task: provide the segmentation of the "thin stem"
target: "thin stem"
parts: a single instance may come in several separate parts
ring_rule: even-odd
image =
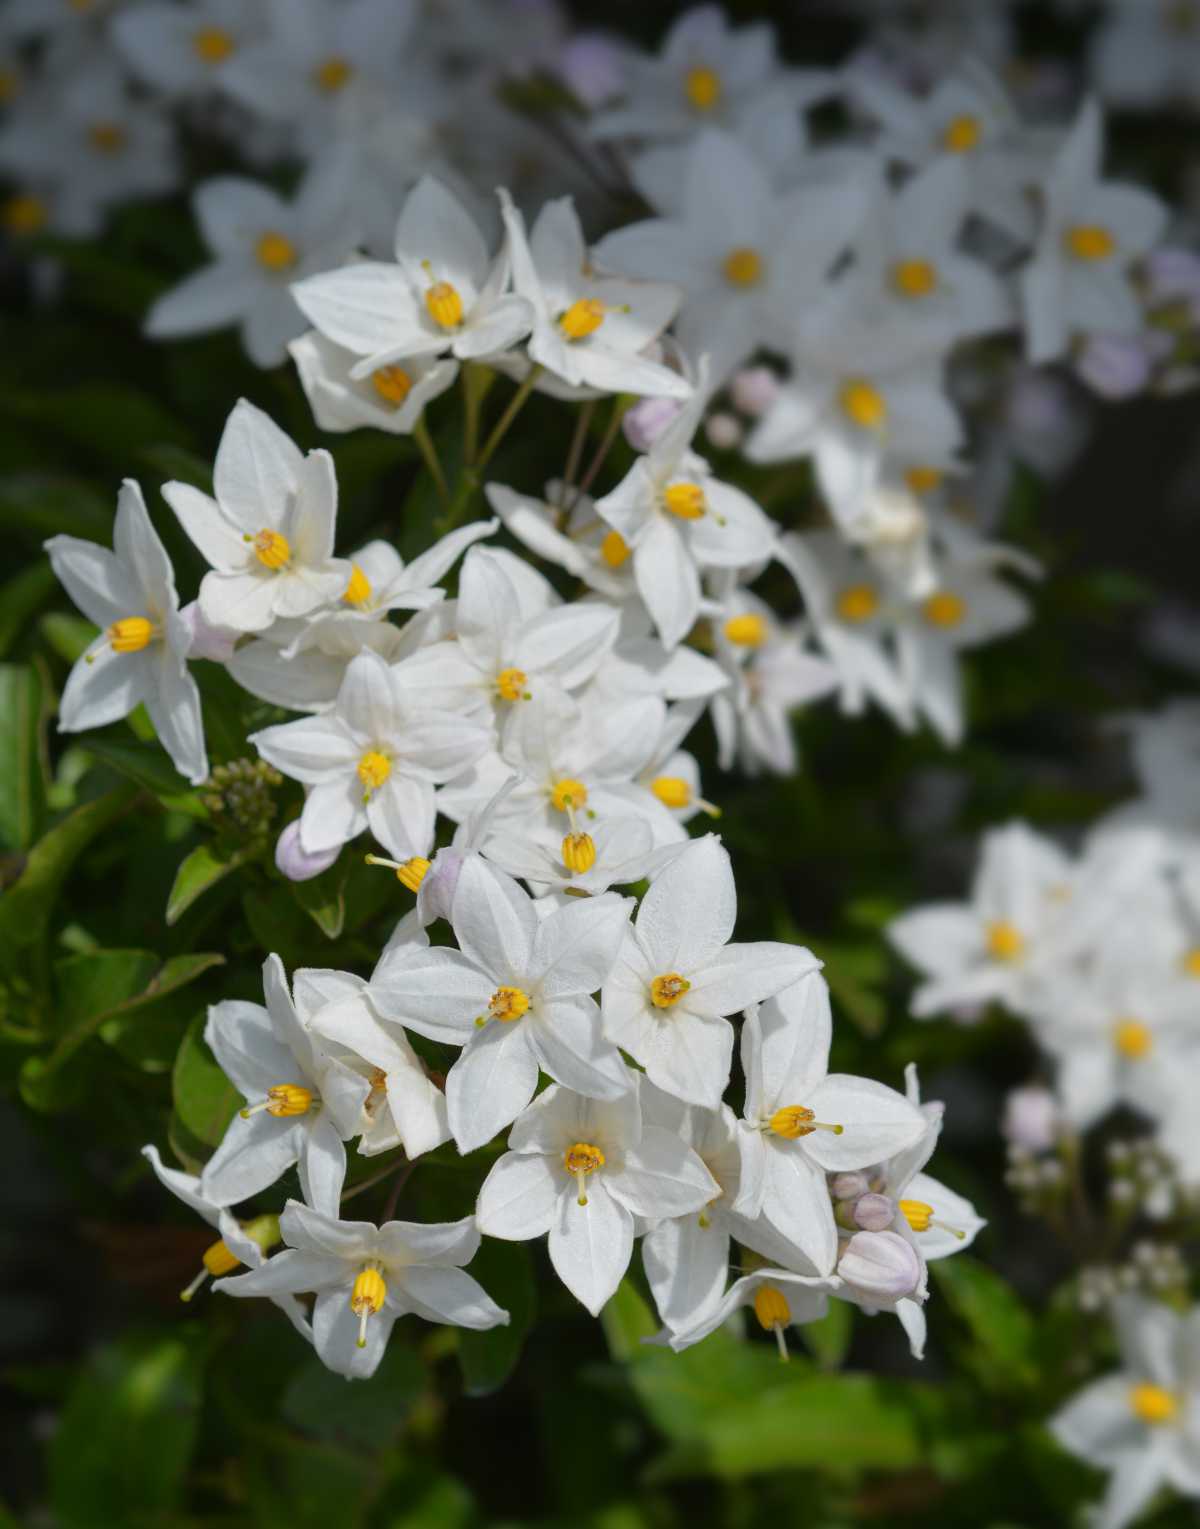
[[[412,436],[420,451],[427,469],[434,481],[439,498],[444,508],[448,509],[450,502],[449,490],[436,448],[423,418],[413,426]]]
[[[579,414],[569,448],[558,498],[558,509],[565,512],[568,495],[576,477],[588,431],[595,409],[596,400],[589,400],[584,405]]]
[[[381,1225],[391,1221],[394,1216],[400,1194],[416,1166],[416,1160],[406,1162],[393,1185],[380,1220]]]
[[[526,378],[517,389],[489,436],[477,460],[472,464],[476,473],[481,473],[501,443],[508,430],[525,404],[541,374],[542,368],[540,364],[534,364]]]
[[[571,502],[571,508],[588,491],[602,467],[613,445],[624,414],[628,406],[628,400],[619,394],[615,400],[613,410],[604,434]]]
[[[480,414],[483,399],[494,378],[494,374],[489,374],[487,369],[476,363],[466,362],[462,370],[462,384],[464,407],[464,448],[463,461],[472,462],[478,449]]]
[[[380,1171],[350,1188],[342,1193],[340,1199],[344,1203],[386,1179],[406,1165],[406,1160],[390,1163]]]

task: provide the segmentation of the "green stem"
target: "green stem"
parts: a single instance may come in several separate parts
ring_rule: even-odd
[[[439,498],[444,508],[448,510],[450,503],[449,490],[436,448],[423,418],[414,425],[412,436],[420,451],[426,467],[434,481]]]
[[[595,410],[596,400],[588,400],[580,411],[570,445],[564,469],[558,500],[559,511],[565,511],[568,495],[576,477],[588,430]]]
[[[571,502],[572,507],[588,491],[602,467],[616,438],[622,419],[632,400],[624,395],[618,395],[614,400],[614,406],[608,425],[589,466]]]
[[[479,427],[482,402],[495,379],[496,375],[492,370],[478,363],[466,362],[462,370],[462,384],[464,407],[464,462],[472,462],[478,449]]]
[[[476,475],[480,474],[491,458],[529,397],[542,371],[541,364],[534,364],[526,378],[517,389],[490,434],[478,458],[473,464]]]

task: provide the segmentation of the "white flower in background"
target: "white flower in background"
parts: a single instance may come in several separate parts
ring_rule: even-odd
[[[592,495],[554,481],[546,485],[543,498],[522,494],[499,483],[488,483],[484,489],[489,503],[513,537],[538,556],[566,570],[601,595],[618,603],[639,601],[629,548],[622,537],[598,517]]]
[[[1055,844],[1018,821],[984,836],[968,903],[944,902],[918,908],[897,918],[886,928],[889,941],[927,977],[915,992],[910,1009],[917,1018],[959,1008],[975,1010],[994,1000],[1019,1013],[1026,1009],[1030,981],[1038,961],[1054,955],[1056,926],[1069,912],[1076,879],[1069,861]]]
[[[263,631],[278,617],[301,617],[341,598],[351,578],[351,565],[333,556],[338,491],[331,456],[320,448],[304,455],[266,414],[242,399],[229,416],[218,448],[214,471],[214,498],[183,482],[166,483],[162,493],[188,535],[212,567],[200,586],[200,611],[208,623],[245,632]]]
[[[215,1288],[233,1296],[250,1297],[315,1292],[311,1331],[317,1354],[329,1369],[353,1379],[368,1379],[380,1364],[396,1318],[412,1314],[427,1321],[483,1331],[509,1322],[509,1317],[464,1268],[478,1249],[480,1235],[471,1216],[452,1223],[426,1224],[392,1221],[380,1226],[367,1222],[347,1221],[291,1200],[279,1220],[286,1247],[258,1270],[219,1281]]]
[[[229,999],[209,1007],[204,1039],[228,1078],[247,1103],[229,1124],[222,1141],[201,1174],[201,1191],[214,1203],[228,1205],[242,1201],[277,1181],[295,1163],[306,1199],[331,1213],[336,1210],[345,1172],[344,1140],[357,1133],[370,1087],[365,1078],[318,1048],[296,1013],[279,956],[271,954],[262,966],[266,1006]]]
[[[1120,109],[1153,110],[1179,104],[1194,109],[1200,105],[1200,15],[1193,0],[1173,0],[1147,5],[1144,0],[1107,0],[1105,19],[1090,40],[1090,81],[1102,99]]]
[[[742,1276],[731,1285],[718,1302],[709,1307],[690,1325],[668,1333],[665,1340],[674,1351],[680,1352],[707,1337],[725,1324],[738,1309],[750,1306],[761,1329],[773,1334],[782,1360],[789,1358],[786,1335],[786,1327],[820,1320],[828,1312],[828,1293],[839,1288],[837,1276],[811,1276],[776,1268],[762,1268]]]
[[[824,1175],[867,1167],[913,1144],[926,1132],[926,1122],[920,1111],[901,1094],[873,1080],[827,1073],[832,1025],[827,984],[817,971],[813,971],[746,1015],[741,1044],[746,1093],[742,1132],[744,1188],[735,1209],[751,1219],[761,1215],[782,1237],[802,1251],[818,1275],[832,1272],[837,1256],[837,1231]]]
[[[180,612],[171,563],[149,517],[139,485],[126,479],[118,497],[112,552],[91,542],[62,534],[44,543],[55,573],[79,609],[102,629],[72,668],[59,703],[59,731],[76,732],[118,721],[144,702],[159,739],[180,773],[197,786],[208,776],[199,690],[186,667],[193,636]]]
[[[575,389],[687,398],[692,388],[683,376],[644,355],[679,311],[680,291],[672,285],[597,273],[587,248],[571,197],[545,203],[527,235],[523,218],[506,191],[500,190],[501,207],[511,258],[514,289],[528,304],[533,316],[527,350],[529,359],[541,367],[549,379]]]
[[[312,854],[352,840],[368,828],[386,849],[401,860],[427,855],[433,843],[436,812],[435,785],[458,774],[490,746],[490,731],[479,723],[447,709],[437,710],[414,706],[405,691],[401,669],[391,668],[379,654],[366,649],[349,663],[332,712],[273,726],[249,736],[261,756],[286,775],[310,787],[301,817],[301,845]]]
[[[1167,225],[1167,208],[1144,188],[1100,179],[1104,154],[1103,121],[1099,105],[1088,100],[1056,156],[1045,186],[1045,206],[1034,256],[1021,273],[1028,356],[1033,363],[1052,362],[1065,354],[1073,337],[1098,333],[1137,335],[1143,328],[1142,310],[1130,274],[1161,238]]]
[[[631,1088],[631,1076],[616,1048],[602,1035],[599,1010],[590,995],[602,986],[612,968],[628,921],[630,900],[614,896],[574,900],[539,919],[532,900],[514,880],[474,855],[461,863],[451,905],[451,920],[460,948],[413,948],[396,957],[372,982],[371,997],[380,1013],[420,1034],[465,1048],[446,1078],[449,1121],[460,1151],[468,1152],[486,1142],[520,1115],[534,1095],[540,1068],[567,1087],[591,1097],[615,1099]]]
[[[357,233],[347,219],[344,167],[332,166],[308,173],[290,202],[269,186],[242,177],[222,176],[199,184],[193,196],[193,210],[201,234],[213,259],[156,300],[145,319],[145,333],[155,339],[177,339],[238,324],[245,351],[255,365],[268,369],[285,361],[289,342],[305,332],[307,323],[292,295],[289,285],[308,272],[336,267],[353,249]]]
[[[1115,1305],[1113,1316],[1122,1363],[1121,1369],[1087,1385],[1049,1420],[1050,1431],[1064,1448],[1110,1475],[1107,1494],[1093,1516],[1094,1529],[1121,1529],[1139,1516],[1162,1486],[1169,1485],[1188,1497],[1200,1497],[1200,1456],[1197,1451],[1197,1429],[1200,1422],[1200,1308],[1182,1315],[1161,1304],[1124,1296]]]
[[[406,565],[391,543],[377,539],[350,555],[351,577],[341,598],[342,609],[316,618],[321,625],[333,620],[351,626],[374,622],[393,610],[422,611],[442,602],[445,593],[438,585],[461,555],[476,542],[496,532],[497,520],[473,522],[450,532],[434,542]]]
[[[657,849],[653,830],[643,818],[629,817],[600,822],[584,832],[569,832],[560,838],[551,835],[520,833],[512,827],[495,831],[484,842],[486,857],[512,876],[525,880],[537,893],[562,892],[595,896],[615,886],[628,886],[652,874],[676,849],[675,845]]]
[[[458,362],[443,358],[416,355],[380,368],[363,378],[352,375],[359,357],[313,330],[288,345],[318,427],[337,434],[369,426],[393,434],[409,434],[422,418],[426,405],[448,390],[458,377]]]
[[[152,3],[131,5],[115,16],[110,31],[115,46],[134,73],[149,87],[170,96],[195,97],[222,88],[227,68],[242,49],[263,37],[266,17],[260,0],[192,0],[185,6]]]
[[[493,258],[473,217],[451,191],[432,176],[424,176],[406,198],[395,231],[396,264],[373,262],[353,264],[305,279],[292,290],[298,304],[318,332],[358,358],[349,373],[352,380],[371,379],[380,391],[390,385],[391,368],[411,357],[450,354],[461,360],[483,360],[508,350],[528,334],[533,320],[528,302],[506,291],[510,264],[507,249]]]
[[[598,1101],[553,1085],[521,1115],[509,1136],[509,1150],[495,1163],[481,1189],[475,1218],[483,1234],[518,1242],[548,1234],[550,1260],[561,1281],[593,1315],[597,1315],[618,1286],[632,1256],[636,1217],[654,1220],[697,1212],[721,1190],[695,1152],[675,1134],[643,1121],[633,1074],[629,1091],[616,1100]]]
[[[806,948],[770,941],[730,944],[736,917],[736,890],[728,854],[714,834],[687,844],[652,881],[602,990],[605,1034],[643,1066],[652,1084],[685,1102],[715,1109],[729,1080],[734,1031],[726,1017],[793,984],[820,964]]]

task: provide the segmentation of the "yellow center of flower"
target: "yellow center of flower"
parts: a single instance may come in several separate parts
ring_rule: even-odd
[[[291,268],[297,259],[297,251],[291,240],[278,231],[267,231],[258,238],[255,247],[255,256],[261,266],[270,272],[281,272]]]
[[[350,1309],[359,1319],[359,1334],[356,1341],[359,1348],[366,1347],[367,1324],[371,1316],[377,1314],[383,1307],[387,1293],[386,1283],[378,1266],[371,1264],[365,1266],[355,1279],[350,1298]]]
[[[1068,253],[1080,261],[1095,262],[1106,259],[1112,255],[1116,248],[1116,241],[1108,229],[1095,225],[1078,225],[1064,231],[1064,242]]]
[[[529,1011],[531,1001],[529,994],[519,988],[502,985],[495,990],[490,999],[488,1012],[491,1018],[507,1023],[517,1021]]]
[[[712,111],[718,103],[722,94],[722,83],[717,71],[703,66],[690,69],[684,78],[684,91],[687,101],[695,110],[706,113]]]
[[[385,402],[398,407],[404,403],[413,386],[413,379],[405,369],[398,365],[391,365],[375,370],[371,375],[371,381],[376,392]]]
[[[526,687],[527,677],[524,671],[516,667],[507,667],[499,673],[496,680],[496,688],[499,695],[505,701],[514,702],[527,697]]]
[[[1141,1060],[1149,1054],[1153,1045],[1153,1036],[1149,1027],[1143,1022],[1135,1018],[1125,1018],[1118,1022],[1114,1030],[1114,1044],[1121,1055],[1130,1060]]]
[[[728,619],[723,626],[723,634],[729,642],[737,646],[756,648],[763,644],[767,635],[767,623],[761,615],[754,613],[746,613]]]
[[[767,1129],[773,1134],[788,1140],[794,1140],[812,1134],[817,1130],[827,1130],[836,1135],[842,1135],[844,1127],[839,1124],[830,1124],[816,1121],[812,1109],[797,1104],[778,1108],[767,1121]]]
[[[671,1007],[683,998],[690,988],[690,982],[679,973],[666,973],[654,977],[650,986],[651,1003],[656,1007],[662,1009]]]
[[[353,562],[351,576],[341,599],[349,605],[362,606],[370,600],[372,592],[372,587],[368,578],[360,566]]]
[[[936,490],[940,485],[943,479],[943,473],[938,469],[926,466],[915,466],[908,469],[905,474],[905,483],[914,494],[924,494]]]
[[[367,795],[379,788],[387,781],[392,771],[392,761],[384,754],[376,750],[369,750],[362,755],[356,767],[358,776],[364,787]]]
[[[274,1117],[287,1118],[303,1115],[312,1107],[314,1096],[311,1090],[301,1084],[278,1084],[269,1088],[265,1099],[240,1111],[241,1117],[246,1118],[263,1110]]]
[[[853,379],[844,383],[839,394],[839,403],[844,414],[854,423],[863,429],[878,430],[885,424],[887,416],[887,403],[880,391],[867,381],[860,379]]]
[[[559,316],[558,325],[565,338],[572,341],[583,339],[595,332],[602,325],[607,310],[604,302],[594,298],[582,298],[577,300]]]
[[[149,645],[155,636],[155,627],[149,619],[143,616],[133,616],[120,619],[110,625],[107,634],[113,650],[119,653],[128,653],[141,651]]]
[[[331,55],[324,60],[314,72],[313,79],[318,88],[326,94],[335,94],[345,87],[353,75],[354,69],[348,60],[339,55]]]
[[[604,1153],[599,1147],[589,1143],[577,1142],[568,1148],[564,1154],[564,1166],[569,1174],[575,1178],[578,1188],[578,1204],[583,1207],[588,1203],[585,1186],[586,1177],[596,1170],[605,1166],[606,1159]]]
[[[398,866],[396,873],[397,879],[411,892],[415,895],[419,890],[431,863],[427,858],[415,856]]]
[[[233,36],[226,30],[216,27],[205,27],[198,30],[193,36],[193,50],[204,63],[215,65],[221,63],[233,53],[235,45]]]
[[[586,833],[577,832],[566,835],[562,842],[562,857],[564,865],[572,874],[583,874],[592,868],[596,860],[596,846],[591,836]]]
[[[771,1285],[763,1285],[755,1293],[753,1307],[757,1319],[764,1331],[770,1331],[789,1324],[791,1320],[790,1307],[782,1292],[776,1287]]]
[[[289,541],[283,534],[265,527],[252,538],[255,556],[260,563],[267,568],[274,571],[281,569],[290,562],[291,550]]]
[[[16,95],[20,86],[20,79],[15,70],[0,67],[0,103],[8,102]]]
[[[953,118],[947,125],[942,136],[942,146],[945,151],[960,154],[970,152],[978,146],[982,135],[982,129],[978,118],[972,115],[966,114]]]
[[[922,612],[926,620],[932,625],[943,628],[950,628],[961,624],[967,614],[967,604],[961,596],[949,591],[942,591],[931,596],[923,603]]]
[[[930,262],[919,259],[910,259],[899,262],[892,267],[891,280],[894,288],[901,295],[908,298],[919,298],[929,295],[937,285],[937,268]]]
[[[619,532],[610,529],[602,540],[600,550],[602,558],[609,568],[616,569],[626,562],[631,554],[631,549]]]
[[[88,131],[89,142],[96,151],[107,156],[113,156],[123,151],[127,143],[127,132],[121,124],[109,121],[100,121],[92,124]]]
[[[933,1216],[933,1208],[925,1202],[915,1200],[901,1199],[898,1203],[900,1211],[910,1227],[915,1232],[923,1232],[929,1229]]]
[[[1018,960],[1024,954],[1025,940],[1020,930],[1009,921],[999,920],[988,924],[985,933],[987,953],[994,961],[1011,962]]]
[[[663,493],[663,505],[668,512],[684,520],[695,520],[702,517],[706,510],[706,499],[703,487],[693,482],[683,482],[669,485]]]
[[[439,327],[448,330],[453,329],[461,324],[464,314],[463,301],[458,291],[451,283],[444,281],[436,281],[427,288],[424,295],[425,306],[430,316]]]
[[[202,1259],[206,1272],[215,1278],[228,1274],[239,1266],[241,1261],[231,1252],[223,1240],[219,1240],[208,1248],[203,1255]]]
[[[1147,1382],[1132,1386],[1129,1396],[1130,1409],[1139,1420],[1150,1425],[1161,1425],[1174,1421],[1180,1409],[1179,1399],[1176,1394],[1157,1384]]]
[[[28,235],[41,231],[48,219],[48,209],[42,200],[30,194],[19,194],[5,200],[1,215],[4,227],[11,233],[19,235]]]
[[[1184,957],[1183,962],[1184,971],[1189,977],[1200,978],[1200,946],[1188,951]]]
[[[842,620],[853,623],[860,623],[871,619],[877,612],[880,602],[878,592],[870,585],[863,584],[849,586],[840,591],[835,602],[835,608],[838,615]]]
[[[579,810],[585,807],[588,799],[588,792],[585,784],[578,779],[564,778],[554,783],[550,793],[551,803],[557,811]]]
[[[757,284],[762,277],[763,261],[758,251],[750,246],[733,248],[725,258],[722,265],[722,273],[729,284],[739,287],[747,287]]]
[[[671,809],[687,808],[691,800],[691,788],[687,780],[681,777],[663,775],[655,778],[651,783],[650,789],[656,798],[665,806]]]

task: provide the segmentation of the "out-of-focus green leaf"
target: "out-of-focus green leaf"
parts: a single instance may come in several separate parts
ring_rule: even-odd
[[[166,752],[159,744],[102,732],[88,732],[84,745],[94,757],[152,793],[170,809],[201,820],[207,819],[207,810],[176,769]]]
[[[246,861],[249,856],[239,852],[227,858],[221,858],[211,844],[201,844],[191,851],[180,864],[168,897],[166,919],[168,926],[174,925],[192,904],[205,892]]]
[[[930,1271],[949,1307],[969,1330],[971,1342],[961,1347],[961,1359],[985,1385],[999,1389],[1020,1389],[1038,1384],[1039,1369],[1034,1354],[1036,1332],[1033,1317],[1006,1280],[980,1261],[966,1254],[931,1262]]]
[[[158,443],[143,447],[140,454],[143,460],[166,480],[184,482],[211,496],[213,489],[213,467],[208,460],[180,446],[168,443]]]
[[[818,1321],[804,1324],[799,1331],[802,1340],[822,1369],[833,1370],[839,1368],[846,1356],[853,1334],[853,1307],[846,1301],[834,1300],[829,1302],[829,1309],[826,1316]]]
[[[84,618],[61,612],[51,612],[44,616],[40,624],[41,631],[52,650],[67,664],[75,663],[98,634],[98,628]]]
[[[50,1494],[56,1523],[63,1529],[98,1529],[102,1526],[165,1524],[178,1506],[197,1434],[206,1338],[202,1329],[189,1326],[169,1334],[129,1335],[97,1351],[83,1373],[63,1413],[49,1448]]]
[[[25,851],[36,840],[45,812],[44,786],[38,747],[38,729],[41,704],[41,683],[32,667],[2,664],[0,668],[0,848]]]
[[[170,443],[188,445],[187,431],[154,398],[131,387],[109,382],[102,385],[88,383],[51,392],[13,389],[0,393],[0,410],[11,420],[40,427],[67,441],[89,449],[105,461],[127,471],[130,443]]]
[[[181,1044],[172,1074],[172,1086],[175,1109],[184,1127],[198,1141],[212,1148],[219,1143],[240,1100],[236,1090],[213,1058],[203,1040],[205,1016],[201,1013],[193,1020]]]
[[[6,525],[25,532],[31,542],[39,544],[47,537],[62,533],[107,543],[111,534],[115,512],[115,500],[100,494],[87,481],[29,473],[0,477],[0,516]]]
[[[287,1422],[315,1438],[338,1443],[363,1452],[378,1450],[394,1441],[427,1384],[424,1366],[414,1350],[404,1345],[401,1331],[396,1332],[369,1384],[347,1384],[345,1378],[329,1370],[315,1355],[306,1360],[290,1382],[282,1400],[282,1416]]]
[[[347,868],[336,864],[310,881],[289,883],[295,900],[329,939],[338,939],[344,929],[346,908],[344,890]]]
[[[485,1239],[472,1263],[471,1271],[494,1301],[510,1313],[510,1324],[485,1331],[459,1330],[458,1354],[467,1395],[482,1396],[498,1390],[506,1381],[517,1363],[535,1314],[535,1289],[532,1262],[528,1249],[524,1244]]]
[[[48,559],[40,559],[6,582],[0,590],[0,658],[6,655],[40,606],[57,586],[57,581]]]
[[[465,1485],[453,1475],[440,1472],[424,1462],[406,1461],[389,1480],[382,1496],[375,1506],[370,1521],[371,1529],[473,1529],[479,1522],[471,1496]]]

